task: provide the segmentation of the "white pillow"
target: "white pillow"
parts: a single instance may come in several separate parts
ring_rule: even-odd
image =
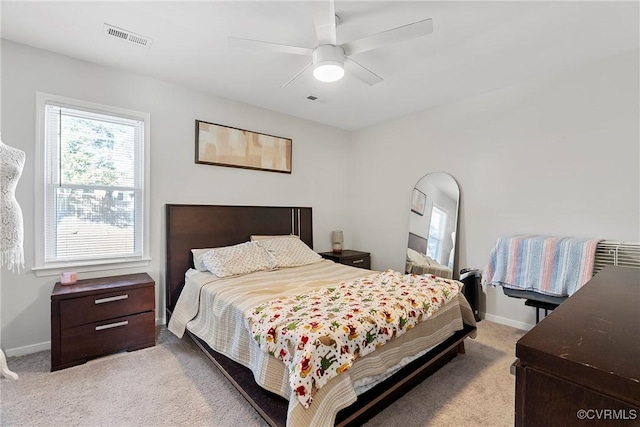
[[[199,271],[208,271],[207,267],[206,267],[202,261],[202,255],[208,251],[212,249],[213,248],[206,248],[202,249],[192,249],[194,268]]]
[[[415,264],[420,265],[426,265],[428,266],[432,264],[429,262],[429,258],[422,254],[408,247],[407,252],[407,259]]]
[[[266,250],[271,258],[275,268],[281,268],[299,266],[315,263],[321,261],[322,257],[311,249],[300,239],[282,238],[277,238],[273,239],[268,239],[255,242]]]
[[[438,262],[431,258],[427,256],[425,256],[426,262],[431,266],[439,266],[442,265],[438,263]]]
[[[274,269],[274,266],[271,258],[265,249],[252,242],[247,242],[237,245],[211,249],[202,254],[201,259],[206,268],[213,274],[221,278],[246,274],[257,271]]]
[[[262,240],[272,239],[279,238],[294,238],[299,239],[299,236],[295,235],[291,234],[293,235],[251,235],[250,238],[251,241],[254,242]]]

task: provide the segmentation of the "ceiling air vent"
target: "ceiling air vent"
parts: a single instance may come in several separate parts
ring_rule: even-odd
[[[315,103],[318,103],[323,104],[328,102],[330,100],[324,96],[318,95],[309,94],[309,95],[304,98]]]
[[[110,37],[116,38],[143,47],[150,48],[153,41],[152,39],[111,25],[105,23],[103,29],[104,34]]]

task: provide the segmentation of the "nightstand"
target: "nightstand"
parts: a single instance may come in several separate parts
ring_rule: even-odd
[[[85,363],[88,359],[124,350],[131,351],[155,345],[155,283],[147,273],[80,280],[75,285],[63,285],[56,283],[51,295],[51,372],[80,364]]]
[[[319,253],[323,258],[331,260],[342,264],[366,269],[370,269],[371,265],[370,253],[352,250],[342,250],[342,253],[328,252]]]

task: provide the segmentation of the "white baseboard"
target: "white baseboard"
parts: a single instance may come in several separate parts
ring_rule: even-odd
[[[5,350],[6,357],[21,356],[42,351],[51,349],[51,341],[44,342],[15,348]],[[156,318],[155,322],[156,326],[160,326],[166,323],[165,317],[161,318]]]
[[[5,353],[7,357],[17,356],[21,356],[37,352],[51,349],[51,341],[46,341],[48,342],[44,342],[6,350]]]
[[[532,329],[535,325],[506,318],[494,315],[487,313],[482,313],[482,318],[497,323],[513,327],[519,329],[528,331],[528,330]]]

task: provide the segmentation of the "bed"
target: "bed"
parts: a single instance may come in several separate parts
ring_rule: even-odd
[[[476,333],[473,314],[461,294],[441,309],[443,315],[433,315],[433,325],[426,320],[401,337],[396,338],[369,355],[359,358],[348,371],[332,379],[315,394],[310,410],[302,409],[289,395],[289,403],[285,398],[287,385],[283,379],[277,384],[284,365],[272,356],[265,357],[252,349],[250,340],[234,339],[231,345],[213,350],[220,345],[210,335],[228,333],[224,331],[203,332],[201,327],[187,328],[186,332],[268,423],[273,426],[296,425],[327,425],[331,419],[337,425],[358,425],[365,421],[464,350],[463,339]],[[203,273],[194,272],[191,254],[192,248],[213,248],[234,245],[248,241],[251,235],[295,235],[312,248],[312,208],[185,205],[166,205],[166,303],[168,316],[172,317],[181,291],[190,292],[190,282],[211,280]],[[308,269],[338,269],[343,277],[361,277],[373,272],[335,264],[329,261],[320,261],[317,265],[296,267],[283,273],[300,277],[312,277],[314,273]],[[374,372],[382,362],[386,367],[397,365],[408,350],[421,355],[386,378],[378,377],[375,387],[365,383],[372,366]],[[365,381],[361,394],[355,394],[351,377]],[[242,333],[242,325],[232,322],[229,334]],[[185,274],[188,270],[190,275],[185,288]],[[281,364],[279,373],[271,369]]]
[[[453,273],[452,269],[439,263],[426,255],[427,249],[427,239],[424,238],[413,233],[409,233],[409,237],[405,269],[405,273],[410,273],[422,275],[427,274],[432,274],[440,277],[452,279],[453,277]]]

